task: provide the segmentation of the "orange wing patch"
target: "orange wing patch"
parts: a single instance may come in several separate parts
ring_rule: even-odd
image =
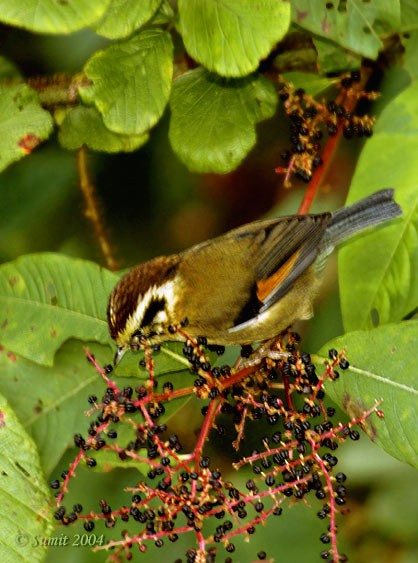
[[[300,255],[301,251],[302,250],[298,250],[275,272],[269,277],[259,281],[257,284],[257,289],[256,293],[258,298],[263,303],[267,297],[288,277]]]

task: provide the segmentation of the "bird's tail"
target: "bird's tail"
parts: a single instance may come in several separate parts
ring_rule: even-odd
[[[383,189],[347,207],[339,209],[332,214],[332,220],[329,226],[327,227],[323,241],[325,251],[334,247],[341,242],[357,233],[377,224],[385,222],[402,214],[402,209],[393,199],[394,189]]]

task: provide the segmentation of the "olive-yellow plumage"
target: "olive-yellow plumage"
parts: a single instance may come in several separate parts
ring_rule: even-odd
[[[152,344],[182,338],[170,328],[187,320],[187,332],[190,337],[206,336],[209,343],[224,345],[233,344],[246,344],[256,341],[264,341],[277,335],[296,320],[310,318],[313,313],[312,303],[320,285],[320,275],[325,258],[339,242],[371,226],[388,220],[401,214],[401,208],[393,201],[393,190],[386,188],[348,207],[329,213],[287,216],[271,220],[253,222],[172,256],[160,257],[135,267],[120,280],[110,296],[108,314],[110,332],[118,347],[116,362],[129,347],[137,347],[142,340]]]

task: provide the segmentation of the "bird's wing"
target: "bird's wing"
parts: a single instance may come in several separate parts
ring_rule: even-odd
[[[188,307],[195,311],[201,311],[201,318],[221,325],[224,320],[223,308],[227,307],[231,317],[227,329],[233,331],[270,307],[287,293],[295,281],[316,258],[320,241],[331,218],[331,214],[290,216],[272,220],[254,222],[243,226],[217,238],[198,245],[182,254],[181,270],[187,279],[189,287],[199,287],[199,292],[190,292],[187,297]],[[201,270],[207,271],[207,284],[201,285]],[[210,303],[210,309],[204,303]]]
[[[270,221],[263,221],[236,229],[230,235],[239,238],[254,237],[254,242],[249,249],[248,260],[255,272],[255,285],[249,302],[244,309],[233,329],[250,319],[258,305],[258,313],[262,313],[282,298],[290,289],[296,280],[314,261],[318,254],[321,240],[327,227],[331,220],[331,214],[325,213],[314,215],[289,216]]]

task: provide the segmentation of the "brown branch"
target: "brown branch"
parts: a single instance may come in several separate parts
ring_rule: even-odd
[[[84,199],[85,205],[84,213],[86,217],[91,223],[107,267],[113,271],[118,269],[118,263],[114,255],[105,227],[100,208],[100,203],[93,183],[88,172],[87,155],[86,147],[82,147],[76,152],[77,167],[80,183],[81,192]]]

